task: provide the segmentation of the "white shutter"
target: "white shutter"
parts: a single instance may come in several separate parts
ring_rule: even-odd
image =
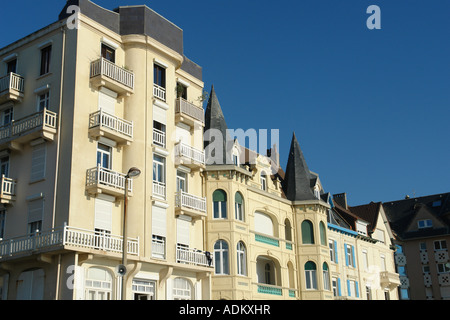
[[[255,232],[265,234],[271,236],[273,236],[273,223],[271,219],[268,215],[259,212],[255,212]]]
[[[153,206],[152,209],[152,234],[155,235],[163,237],[167,237],[167,224],[166,213],[166,209],[157,206]]]
[[[153,105],[153,120],[165,125],[166,125],[167,121],[167,114],[166,110],[156,105]]]
[[[190,241],[190,221],[186,220],[181,217],[180,216],[177,220],[177,243],[182,244],[189,246]]]
[[[32,223],[38,221],[42,221],[43,219],[44,202],[42,198],[40,199],[28,202],[28,223]]]
[[[97,229],[109,231],[112,231],[112,218],[113,202],[106,200],[98,198],[96,198],[95,201],[95,217],[94,228]]]
[[[103,89],[99,92],[99,97],[98,106],[99,110],[101,109],[106,112],[112,115],[115,115],[115,105],[117,102],[117,94],[114,92],[105,88],[101,88]]]
[[[33,182],[44,178],[45,176],[46,154],[46,145],[47,144],[43,143],[41,144],[33,146],[32,155],[31,180]]]
[[[191,145],[191,137],[189,128],[185,128],[181,126],[180,125],[180,124],[176,126],[176,141],[182,140],[181,141],[184,143],[188,145]]]

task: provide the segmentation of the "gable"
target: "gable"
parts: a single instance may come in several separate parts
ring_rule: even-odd
[[[421,231],[425,229],[438,229],[446,227],[441,221],[426,205],[422,204],[417,204],[415,207],[415,213],[411,221],[406,230],[406,232],[414,232]]]

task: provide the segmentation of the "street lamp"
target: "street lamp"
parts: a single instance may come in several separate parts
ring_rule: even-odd
[[[126,268],[127,262],[128,244],[127,233],[126,222],[127,212],[128,190],[128,180],[139,176],[142,172],[137,168],[132,166],[125,177],[125,189],[124,202],[123,225],[123,230],[122,253],[122,264],[121,268],[124,268],[119,273],[122,277],[121,300],[125,300],[125,293],[126,275],[127,271]]]

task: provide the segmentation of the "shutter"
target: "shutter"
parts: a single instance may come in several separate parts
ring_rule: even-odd
[[[239,204],[243,204],[243,199],[241,193],[237,192],[236,191],[235,198],[235,202]]]
[[[255,231],[258,233],[267,234],[265,235],[273,236],[273,223],[271,218],[267,215],[263,213],[257,212],[255,212],[255,219],[254,217],[255,225]]]
[[[224,191],[220,190],[216,190],[213,194],[213,202],[225,202],[227,199],[226,193]]]
[[[189,246],[190,242],[190,221],[184,219],[180,217],[178,218],[177,219],[177,243],[182,244]]]
[[[176,127],[176,141],[177,141],[181,140],[184,144],[191,145],[191,137],[189,129],[181,127],[182,126],[178,125]]]
[[[346,266],[350,265],[349,264],[347,250],[347,246],[349,245],[345,244],[344,243],[344,247],[345,253],[344,251],[345,256]]]
[[[347,284],[348,296],[351,296],[351,287],[350,280],[347,280]]]
[[[95,201],[95,217],[94,228],[97,229],[109,231],[112,231],[112,218],[113,202],[107,200],[96,198]]]
[[[44,220],[43,219],[44,203],[43,199],[37,199],[39,200],[30,201],[28,204],[28,223],[31,223]]]
[[[33,182],[44,178],[45,176],[46,153],[46,145],[47,144],[43,143],[33,147],[32,154],[31,180]]]
[[[356,297],[359,298],[359,286],[357,281],[355,281],[355,285]]]
[[[167,226],[166,209],[157,206],[153,206],[152,209],[152,234],[155,235],[163,237],[167,237]]]
[[[337,278],[338,292],[338,296],[342,296],[341,291],[341,283],[340,278]]]
[[[334,245],[335,257],[335,263],[338,263],[338,252],[337,241],[334,241]]]
[[[156,105],[153,105],[153,120],[165,125],[167,124],[167,114],[166,110]]]
[[[356,267],[355,253],[354,246],[351,246],[352,258],[352,267]]]
[[[99,110],[101,109],[106,112],[112,115],[115,115],[115,105],[117,102],[117,94],[105,88],[101,88],[103,89],[99,92],[99,97],[98,106]]]

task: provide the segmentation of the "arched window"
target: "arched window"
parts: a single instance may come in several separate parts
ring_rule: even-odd
[[[289,241],[292,241],[291,226],[289,219],[285,219],[285,239]]]
[[[306,285],[306,289],[317,289],[316,269],[316,265],[314,262],[310,261],[308,261],[305,265],[305,273]]]
[[[235,197],[235,216],[236,220],[242,221],[246,220],[244,218],[244,203],[242,194],[240,192],[236,192]]]
[[[302,237],[302,243],[305,244],[314,244],[314,235],[313,226],[312,222],[308,220],[304,220],[301,225]]]
[[[319,225],[320,237],[321,246],[322,245],[327,245],[326,238],[326,231],[325,224],[321,221]]]
[[[246,256],[246,249],[245,245],[241,242],[238,242],[237,247],[237,274],[240,275],[246,276],[247,275]]]
[[[215,244],[214,247],[215,269],[215,273],[219,275],[222,274],[222,275],[229,274],[229,247],[226,241],[222,240],[218,240]]]
[[[227,217],[227,196],[224,190],[216,190],[213,194],[213,217],[216,219],[226,219]]]
[[[88,269],[85,283],[86,293],[85,300],[111,300],[112,292],[112,276],[107,270],[99,268],[93,267]]]
[[[323,265],[323,275],[324,289],[326,290],[330,290],[330,279],[328,267],[327,263],[324,262]]]
[[[267,189],[267,176],[265,172],[263,171],[262,171],[260,176],[261,188],[262,190],[266,191]]]
[[[176,300],[191,300],[192,298],[192,286],[189,280],[182,278],[175,278],[173,282],[173,299]]]

